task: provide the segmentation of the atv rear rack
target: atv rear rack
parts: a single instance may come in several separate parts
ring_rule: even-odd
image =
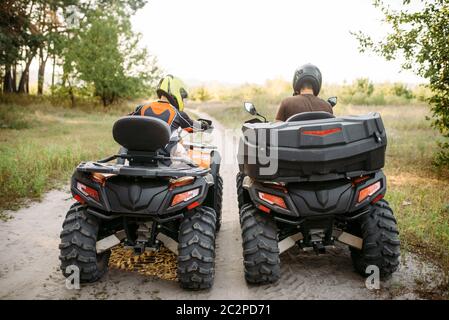
[[[174,168],[157,166],[153,167],[137,166],[128,166],[116,164],[104,164],[97,162],[82,162],[77,166],[76,170],[81,172],[102,173],[119,175],[124,176],[137,176],[146,178],[165,177],[175,177],[194,176],[192,177],[204,176],[208,174],[210,170],[198,167],[180,168]]]
[[[371,171],[355,171],[343,173],[334,173],[326,174],[318,175],[320,174],[315,174],[308,176],[293,176],[279,177],[271,179],[266,180],[262,179],[254,179],[260,181],[266,181],[286,183],[301,182],[309,182],[330,181],[342,179],[351,179],[368,175],[371,175],[377,172],[377,170],[373,170]]]

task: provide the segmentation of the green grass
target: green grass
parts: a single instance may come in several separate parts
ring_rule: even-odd
[[[105,110],[94,108],[67,109],[53,106],[46,101],[39,101],[34,105],[25,103],[20,98],[18,101],[0,102],[0,212],[4,209],[17,209],[24,199],[38,199],[46,191],[58,185],[62,181],[67,181],[78,163],[90,159],[94,160],[116,152],[118,147],[112,138],[111,131],[113,122],[121,115],[132,110],[130,105],[120,106],[115,110]]]
[[[380,112],[387,130],[388,142],[385,172],[387,176],[388,190],[386,198],[390,203],[397,217],[400,233],[403,248],[426,255],[449,272],[449,173],[447,169],[437,169],[432,164],[436,148],[436,141],[440,139],[439,133],[430,127],[430,123],[425,117],[430,115],[428,106],[346,106],[339,104],[334,110],[336,115],[365,114],[369,112]],[[243,121],[254,117],[244,112],[242,100],[240,103],[223,103],[217,102],[198,106],[199,110],[206,112],[230,128],[240,128]],[[258,101],[255,105],[259,112],[272,121],[278,106],[263,101]]]

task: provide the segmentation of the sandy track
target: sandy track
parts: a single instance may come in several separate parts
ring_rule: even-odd
[[[216,275],[215,284],[211,290],[200,292],[189,292],[181,290],[177,283],[141,275],[137,273],[113,269],[99,282],[82,286],[81,290],[68,290],[65,286],[65,280],[59,270],[58,250],[59,236],[64,215],[72,202],[69,192],[65,190],[55,190],[47,193],[41,203],[34,203],[27,207],[11,214],[15,218],[7,222],[0,222],[0,299],[186,299],[383,299],[387,298],[404,299],[416,298],[417,282],[425,282],[427,287],[431,287],[439,283],[435,276],[441,274],[438,269],[410,254],[403,256],[400,269],[389,281],[382,283],[381,290],[373,291],[366,289],[363,278],[357,275],[353,270],[347,248],[340,246],[324,255],[317,256],[313,253],[306,253],[294,248],[281,255],[282,271],[281,281],[273,285],[259,286],[249,286],[245,283],[243,274],[242,251],[235,190],[236,165],[224,164],[221,170],[224,181],[224,198],[223,225],[217,240]],[[216,124],[215,136],[224,129]]]

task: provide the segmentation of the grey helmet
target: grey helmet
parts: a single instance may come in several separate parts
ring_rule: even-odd
[[[317,96],[320,91],[322,83],[322,75],[318,67],[312,64],[305,64],[297,69],[294,74],[293,83],[293,89],[295,95],[300,93],[300,90],[304,83],[307,82],[311,84],[313,89],[314,95]]]

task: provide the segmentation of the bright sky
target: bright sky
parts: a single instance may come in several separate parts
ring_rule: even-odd
[[[134,29],[143,34],[143,44],[158,58],[160,66],[165,70],[184,79],[192,84],[198,81],[215,81],[234,84],[246,82],[262,83],[267,79],[281,77],[290,80],[296,67],[309,62],[319,66],[323,74],[324,81],[330,83],[349,81],[359,77],[368,77],[376,82],[389,81],[402,81],[408,83],[422,82],[419,78],[408,72],[400,72],[400,64],[396,62],[387,62],[372,54],[359,54],[357,47],[357,42],[349,32],[361,30],[380,38],[386,30],[381,21],[382,17],[378,10],[373,7],[371,0],[275,0],[150,0],[146,7],[137,13],[133,20]]]

